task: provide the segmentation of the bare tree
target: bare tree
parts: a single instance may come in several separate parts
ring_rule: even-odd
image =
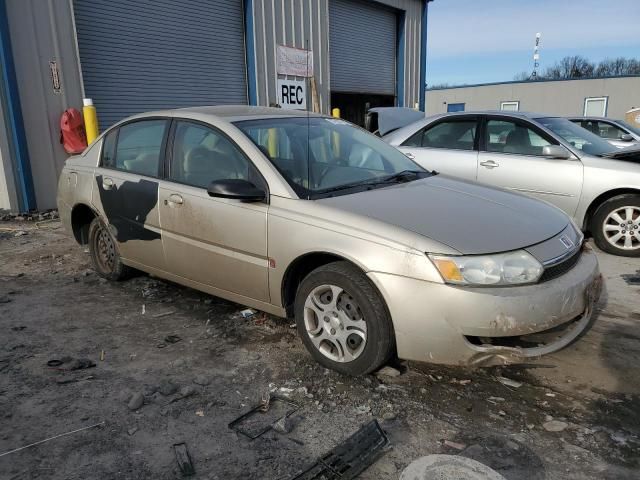
[[[525,72],[522,72],[514,76],[514,80],[523,81],[533,80],[537,79],[542,80],[548,79],[553,80],[579,78],[586,78],[629,75],[640,75],[640,60],[621,57],[613,59],[606,59],[597,64],[592,63],[587,59],[578,55],[565,57],[554,64],[546,68],[542,74],[534,78]]]
[[[629,75],[640,74],[640,61],[633,59],[628,59],[623,57],[619,57],[614,59],[606,59],[600,62],[597,67],[595,72],[596,76],[612,76]]]

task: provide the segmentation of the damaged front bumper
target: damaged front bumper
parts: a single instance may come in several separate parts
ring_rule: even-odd
[[[602,280],[594,251],[585,249],[576,265],[564,275],[540,284],[515,287],[491,288],[468,288],[434,283],[379,273],[370,273],[369,276],[385,297],[394,325],[398,355],[402,359],[447,364],[486,366],[518,362],[554,352],[570,344],[589,328],[594,318],[594,307],[600,295]]]

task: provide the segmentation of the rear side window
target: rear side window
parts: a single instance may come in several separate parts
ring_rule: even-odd
[[[102,150],[101,161],[101,166],[109,168],[115,168],[115,155],[117,135],[117,130],[113,130],[104,137]]]
[[[551,144],[532,129],[524,125],[512,121],[498,120],[489,120],[486,125],[486,139],[487,151],[505,153],[525,155],[542,155],[542,148]]]
[[[415,134],[406,141],[402,146],[407,146],[461,150],[474,150],[475,141],[477,129],[477,124],[476,120],[458,120],[441,122],[433,126],[429,126]]]
[[[119,128],[115,158],[115,168],[134,173],[154,177],[158,176],[161,150],[167,124],[167,120],[147,120],[130,123]]]

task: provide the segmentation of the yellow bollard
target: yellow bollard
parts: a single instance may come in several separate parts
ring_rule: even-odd
[[[332,132],[332,137],[331,142],[334,158],[337,159],[340,157],[340,141],[338,132]],[[333,108],[331,113],[334,118],[340,118],[340,108]]]
[[[338,108],[333,108],[332,111],[332,116],[335,118],[340,118],[340,109]]]
[[[272,159],[277,157],[278,151],[278,139],[277,130],[274,128],[269,128],[268,133],[267,142],[269,155]]]
[[[98,123],[96,109],[93,104],[92,99],[86,98],[83,101],[83,113],[87,143],[90,144],[98,137],[99,133]]]

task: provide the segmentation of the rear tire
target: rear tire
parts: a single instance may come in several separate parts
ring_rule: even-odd
[[[296,295],[294,311],[298,332],[306,348],[317,362],[326,367],[347,375],[356,376],[364,375],[382,367],[395,353],[395,339],[390,315],[383,299],[375,287],[363,272],[350,263],[342,261],[324,265],[311,272],[300,284]]]
[[[635,257],[640,257],[640,195],[632,194],[626,194],[611,198],[598,207],[591,222],[590,229],[597,246],[604,251],[618,256]]]
[[[126,278],[131,273],[131,269],[122,263],[117,247],[117,244],[107,225],[100,219],[96,216],[92,221],[89,227],[89,249],[92,262],[95,270],[102,277],[112,281],[118,281]]]

